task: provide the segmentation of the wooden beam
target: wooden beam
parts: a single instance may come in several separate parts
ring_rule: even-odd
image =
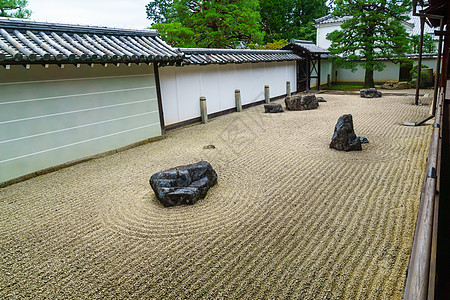
[[[160,78],[159,74],[158,65],[157,63],[154,63],[154,68],[155,82],[156,86],[157,98],[159,114],[161,130],[161,134],[164,135],[165,133],[165,124],[163,108],[162,101],[162,96],[160,84]]]

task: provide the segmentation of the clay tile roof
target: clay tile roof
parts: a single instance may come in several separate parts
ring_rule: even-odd
[[[73,63],[86,62],[162,62],[181,61],[184,55],[161,40],[156,30],[135,30],[105,27],[74,25],[40,22],[11,18],[0,17],[0,64],[11,63],[57,63],[68,62]]]
[[[214,64],[237,63],[252,63],[261,62],[284,61],[300,60],[303,59],[292,51],[288,50],[261,50],[239,49],[221,49],[199,48],[180,48],[179,50],[186,55],[182,63],[183,65],[204,64]]]

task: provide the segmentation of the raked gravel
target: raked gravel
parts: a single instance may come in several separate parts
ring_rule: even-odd
[[[202,299],[400,299],[412,243],[432,126],[404,127],[403,122],[417,122],[428,115],[430,99],[425,99],[426,106],[414,106],[412,96],[388,96],[378,99],[364,99],[354,95],[324,95],[326,101],[318,109],[309,111],[289,111],[279,114],[264,114],[262,105],[213,119],[206,125],[196,125],[168,132],[165,139],[67,168],[0,189],[0,299],[62,299]],[[209,191],[207,197],[193,206],[165,208],[156,199],[147,181],[153,173],[179,165],[197,162],[202,159],[209,161],[218,173],[218,184]],[[361,152],[341,152],[328,148],[339,115],[353,113],[356,134],[370,139]],[[206,145],[214,145],[216,149],[202,149]]]

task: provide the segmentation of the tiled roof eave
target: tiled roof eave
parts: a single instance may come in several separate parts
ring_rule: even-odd
[[[184,57],[183,53],[169,46],[160,39],[156,31],[138,31],[101,27],[96,27],[40,23],[7,18],[0,18],[0,64],[43,64],[80,63],[116,63],[121,62],[125,63],[174,62],[181,62]]]

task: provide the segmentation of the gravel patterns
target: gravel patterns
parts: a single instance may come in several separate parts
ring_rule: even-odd
[[[378,99],[362,99],[357,95],[324,95],[327,103],[312,111],[288,111],[282,114],[265,114],[262,105],[213,119],[207,125],[197,125],[168,132],[166,139],[64,169],[0,189],[0,299],[43,298],[66,298],[233,299],[400,299],[412,243],[431,130],[431,126],[407,127],[401,125],[404,121],[415,122],[427,116],[430,105],[413,106],[413,97],[389,96]],[[153,173],[176,166],[197,162],[202,159],[209,161],[219,175],[218,183],[208,193],[207,197],[192,206],[165,208],[156,200],[147,180]],[[356,134],[367,137],[371,143],[364,144],[362,152],[341,152],[328,148],[337,119],[344,113],[352,113]],[[206,145],[214,145],[215,149],[202,149]]]

